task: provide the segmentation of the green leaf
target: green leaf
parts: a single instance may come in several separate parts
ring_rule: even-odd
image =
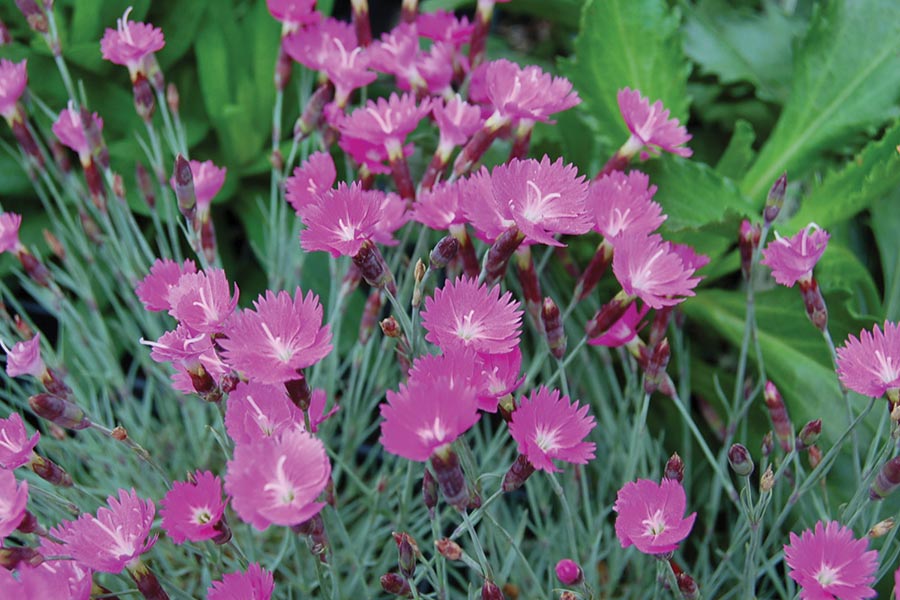
[[[735,10],[717,0],[707,0],[695,6],[685,3],[686,14],[684,52],[699,65],[702,72],[716,75],[721,82],[727,84],[745,81],[755,85],[757,97],[767,100],[783,101],[788,96],[791,77],[792,41],[802,28],[800,19],[787,16],[771,3],[766,2],[761,13],[748,13],[744,10]]]
[[[741,188],[759,207],[763,203],[767,189],[783,170],[795,179],[806,171],[827,145],[842,141],[853,134],[878,125],[897,113],[896,101],[900,93],[900,4],[894,0],[851,2],[835,0],[819,7],[812,19],[812,24],[795,59],[792,91],[775,129],[763,148],[756,162],[741,182]]]
[[[197,73],[206,111],[215,122],[222,118],[227,100],[231,98],[230,70],[228,60],[227,43],[224,33],[216,27],[207,26],[200,31],[195,44],[195,51],[197,59]]]
[[[900,321],[900,234],[900,209],[900,190],[895,190],[893,194],[887,195],[875,202],[870,210],[872,215],[871,224],[876,240],[881,261],[884,284],[884,296],[883,301],[884,309],[883,318],[895,322]]]
[[[751,207],[733,182],[719,175],[706,164],[665,155],[640,167],[650,175],[651,181],[658,189],[653,199],[662,205],[663,211],[668,217],[662,228],[669,231],[698,228],[707,224],[721,222],[729,211],[743,216],[749,214]]]
[[[822,288],[832,290],[844,290],[851,295],[845,308],[855,317],[869,319],[881,314],[882,309],[878,291],[869,270],[850,249],[832,239],[824,255],[816,267],[816,278]]]
[[[562,64],[562,71],[573,83],[584,102],[585,108],[596,120],[601,134],[613,143],[622,144],[629,134],[620,114],[616,96],[619,89],[627,87],[638,90],[652,102],[660,99],[673,116],[685,121],[689,105],[686,86],[690,66],[682,51],[678,29],[678,15],[669,9],[665,0],[587,0],[581,18],[581,30],[575,43],[575,58]]]
[[[896,149],[900,142],[900,120],[890,127],[880,140],[871,142],[852,160],[839,170],[830,172],[802,201],[800,209],[790,220],[784,229],[794,232],[813,222],[827,229],[855,215],[900,186],[900,157]]]
[[[752,147],[756,137],[751,124],[740,118],[735,124],[735,129],[728,146],[716,165],[715,171],[722,176],[736,179],[743,174],[755,158],[755,152]]]
[[[166,45],[160,53],[159,60],[164,69],[174,64],[189,50],[195,39],[197,32],[211,0],[193,0],[189,2],[172,2],[169,10],[165,11],[162,19],[158,25],[164,32],[166,40]]]

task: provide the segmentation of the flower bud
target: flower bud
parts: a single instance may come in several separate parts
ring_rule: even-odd
[[[443,451],[439,451],[431,456],[430,461],[438,484],[448,504],[461,511],[466,510],[470,497],[468,486],[457,455],[448,448]]]
[[[305,376],[301,375],[296,379],[285,382],[285,388],[288,392],[288,396],[294,404],[304,412],[309,410],[312,394]]]
[[[460,246],[459,241],[452,235],[447,235],[439,241],[429,255],[429,262],[431,270],[436,270],[445,267],[457,255]]]
[[[630,298],[623,294],[619,294],[599,309],[592,319],[589,320],[586,325],[586,333],[589,338],[594,338],[598,337],[605,332],[623,316],[631,303],[633,302],[633,298]]]
[[[559,600],[580,600],[579,596],[573,592],[568,590],[562,591],[559,597]]]
[[[170,82],[166,87],[166,102],[171,112],[175,114],[179,113],[180,100],[180,96],[177,88],[175,84]]]
[[[211,539],[217,545],[224,545],[231,541],[232,537],[232,532],[228,524],[224,515],[223,515],[217,523],[212,527],[217,533],[217,535]]]
[[[395,532],[392,534],[398,547],[398,565],[401,574],[408,579],[414,576],[416,568],[416,556],[418,553],[418,548],[416,542],[405,532],[399,533]]]
[[[502,484],[502,490],[507,493],[515,490],[521,487],[530,476],[534,473],[535,469],[524,454],[519,454],[511,466],[504,477]]]
[[[577,563],[570,559],[562,559],[556,564],[555,571],[558,580],[563,584],[569,586],[575,586],[580,584],[583,580],[583,572],[581,568]]]
[[[766,470],[761,477],[759,487],[761,493],[765,493],[769,492],[773,489],[775,481],[774,474],[772,470],[771,465],[769,465]]]
[[[66,257],[66,252],[64,247],[58,237],[57,237],[49,230],[45,228],[42,232],[44,238],[54,255],[62,261],[64,261]]]
[[[661,387],[666,379],[666,368],[670,359],[670,346],[667,338],[663,338],[652,350],[645,368],[645,372],[644,389],[646,393],[652,393]]]
[[[488,251],[486,257],[483,272],[485,281],[489,288],[501,280],[505,276],[509,261],[515,251],[521,244],[524,239],[524,235],[519,230],[514,226],[499,235]]]
[[[429,511],[429,513],[433,518],[434,508],[436,507],[438,499],[438,490],[437,483],[430,471],[431,470],[425,469],[422,484],[422,493],[423,501]]]
[[[741,270],[745,280],[749,280],[753,257],[755,251],[760,243],[761,235],[761,230],[758,224],[751,224],[750,220],[744,219],[740,226],[739,247],[741,262]]]
[[[196,197],[194,188],[193,177],[189,161],[182,155],[178,154],[176,158],[174,169],[175,191],[178,203],[179,210],[186,219],[193,220],[196,212]]]
[[[827,307],[815,277],[807,277],[797,281],[799,286],[808,318],[820,331],[825,332],[827,328],[828,316]]]
[[[504,600],[504,596],[502,591],[492,580],[486,580],[482,588],[481,597],[482,600]]]
[[[47,34],[49,30],[49,26],[47,18],[42,8],[37,4],[36,0],[15,0],[16,5],[25,17],[29,27],[34,31],[43,34]]]
[[[396,573],[388,573],[381,576],[380,581],[382,589],[387,593],[399,596],[406,596],[411,593],[411,589],[407,579]]]
[[[884,464],[870,487],[870,499],[874,501],[879,501],[885,498],[893,492],[900,484],[900,456],[891,459]]]
[[[396,339],[402,337],[403,333],[398,322],[393,316],[389,316],[389,317],[381,321],[380,326],[385,336]]]
[[[61,487],[71,487],[73,483],[71,476],[56,463],[39,455],[34,453],[27,466],[37,475],[46,481],[54,485]]]
[[[789,452],[792,448],[793,436],[793,426],[788,415],[784,401],[777,388],[772,381],[767,381],[764,390],[764,399],[770,415],[775,434],[782,448],[785,452]]]
[[[821,433],[822,427],[822,423],[821,419],[816,419],[804,425],[797,437],[797,449],[802,451],[807,449],[815,444]]]
[[[441,555],[448,560],[455,561],[460,560],[462,556],[462,548],[455,542],[446,537],[435,542],[436,548]]]
[[[396,288],[393,276],[381,253],[375,244],[371,240],[367,240],[362,243],[360,250],[351,258],[365,281],[375,288],[386,288],[392,293],[396,293]]]
[[[874,539],[885,535],[892,530],[895,525],[895,519],[891,518],[888,518],[874,525],[867,534],[869,538]]]
[[[560,360],[564,357],[567,346],[567,339],[559,308],[552,298],[544,297],[541,314],[544,329],[548,345],[553,356]]]
[[[681,572],[676,575],[676,579],[679,590],[684,600],[697,600],[700,596],[698,587],[696,582],[688,573]]]
[[[76,430],[84,429],[90,426],[90,422],[81,408],[77,405],[67,400],[45,393],[41,393],[29,397],[29,405],[35,414],[64,428]]]
[[[808,448],[808,461],[811,468],[814,469],[821,463],[822,457],[822,451],[818,446],[814,445]]]
[[[147,123],[151,121],[155,108],[155,99],[153,91],[147,78],[143,73],[138,73],[132,85],[133,89],[133,98],[136,111],[139,116]]]
[[[168,600],[169,596],[163,589],[154,573],[142,562],[138,558],[138,563],[133,566],[128,566],[127,569],[141,594],[147,600]]]
[[[749,452],[746,447],[740,444],[733,444],[728,452],[728,461],[732,469],[738,476],[747,477],[754,471],[754,464]]]
[[[783,207],[787,181],[786,171],[775,181],[768,194],[763,214],[766,226],[771,225],[775,220]]]
[[[664,478],[676,481],[680,483],[683,481],[684,471],[684,464],[682,458],[676,453],[674,453],[668,460],[665,466],[664,474]]]

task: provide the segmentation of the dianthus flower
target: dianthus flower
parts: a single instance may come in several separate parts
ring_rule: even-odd
[[[90,600],[92,584],[92,571],[74,560],[48,560],[35,567],[25,562],[19,564],[15,572],[18,578],[14,584],[3,580],[2,573],[10,573],[4,569],[0,570],[0,588],[9,594],[9,598],[68,600]],[[65,556],[67,552],[64,546],[42,539],[39,551],[44,557],[55,556]]]
[[[495,354],[510,352],[518,346],[523,311],[519,310],[519,302],[513,300],[509,290],[501,296],[499,284],[491,287],[468,278],[459,278],[453,282],[449,282],[442,288],[435,290],[434,296],[426,299],[422,316],[422,325],[428,332],[425,339],[446,350],[457,348],[469,348],[479,353]]]
[[[0,215],[0,253],[7,252],[18,253],[22,246],[19,237],[19,231],[21,224],[22,218],[20,214],[9,212],[5,212]]]
[[[22,481],[17,488],[17,481],[12,470],[0,469],[0,546],[6,537],[15,531],[25,517],[28,497],[28,486],[26,481]]]
[[[535,121],[550,122],[549,116],[577,105],[581,101],[577,93],[573,91],[571,82],[562,77],[553,77],[534,65],[523,67],[505,59],[501,59],[483,64],[477,69],[483,72],[484,94],[494,110],[486,125],[496,127],[509,123],[512,119],[519,118]]]
[[[596,425],[594,417],[587,415],[588,405],[580,406],[577,401],[571,402],[568,396],[561,396],[558,390],[549,390],[545,387],[541,386],[519,405],[512,414],[512,419],[509,424],[510,434],[517,443],[519,453],[525,456],[535,469],[553,472],[561,470],[554,464],[553,459],[576,464],[585,464],[594,457],[595,443],[582,441]]]
[[[11,349],[6,349],[6,373],[11,377],[16,377],[24,375],[30,375],[34,377],[39,377],[46,372],[46,367],[41,357],[40,344],[40,333],[36,333],[34,337],[28,340],[15,343]],[[0,346],[3,346],[2,341],[0,341]]]
[[[0,419],[0,467],[11,471],[28,463],[31,459],[32,453],[40,438],[40,434],[36,432],[29,438],[25,429],[23,420],[18,413],[11,413],[6,419]]]
[[[371,68],[377,71],[392,75],[397,79],[398,87],[403,90],[412,90],[427,92],[428,88],[426,81],[418,69],[418,59],[420,55],[419,37],[415,25],[408,23],[401,23],[392,30],[384,33],[379,41],[374,42],[368,49]],[[447,67],[452,77],[452,62],[448,61]]]
[[[514,354],[519,352],[517,347],[512,353],[495,355],[480,355],[466,348],[455,348],[438,355],[427,354],[415,360],[409,372],[409,379],[426,381],[443,376],[448,378],[450,390],[469,387],[475,390],[478,400],[478,408],[492,413],[497,411],[499,397],[509,393],[508,388],[516,388],[522,379],[517,379],[521,360],[516,364]]]
[[[693,288],[700,282],[700,277],[694,277],[694,270],[683,263],[682,258],[657,233],[649,236],[637,235],[627,235],[617,241],[613,262],[613,271],[627,296],[638,297],[651,307],[657,309],[678,304],[687,296],[694,296]]]
[[[441,182],[429,190],[424,190],[420,192],[413,207],[412,219],[434,230],[445,231],[452,225],[461,225],[467,222],[460,206],[460,191],[458,182]]]
[[[212,201],[223,185],[225,180],[227,169],[223,167],[219,167],[209,160],[202,162],[190,159],[189,164],[191,171],[197,210],[202,213],[207,212]],[[176,190],[176,184],[174,174],[170,180],[170,186]]]
[[[241,382],[228,396],[225,419],[225,424],[228,434],[238,445],[252,443],[259,440],[279,435],[286,430],[303,425],[304,421],[303,413],[290,399],[284,386],[251,381]]]
[[[274,581],[272,573],[264,569],[257,563],[251,563],[248,567],[246,572],[238,572],[225,574],[221,581],[214,581],[207,591],[207,600],[270,600],[274,589]]]
[[[107,28],[101,41],[101,50],[103,58],[115,64],[127,66],[133,82],[138,74],[144,70],[144,62],[147,57],[160,50],[166,45],[162,31],[150,24],[138,22],[128,22],[128,16],[132,9],[129,7],[117,22],[117,30]]]
[[[236,446],[233,459],[228,462],[224,488],[232,498],[232,506],[242,520],[249,523],[259,530],[264,530],[271,524],[286,526],[299,524],[317,515],[325,504],[316,500],[330,479],[331,467],[322,441],[300,428],[292,428],[275,437]]]
[[[128,491],[120,488],[118,499],[112,496],[107,497],[108,507],[99,507],[96,517],[86,513],[74,521],[61,523],[57,530],[51,530],[51,534],[65,543],[65,552],[84,565],[101,572],[117,573],[138,563],[141,555],[150,550],[157,540],[157,536],[148,539],[155,512],[153,501],[140,499],[134,490]]]
[[[172,290],[178,283],[182,275],[186,273],[196,273],[196,264],[188,258],[181,265],[167,258],[165,259],[157,259],[152,266],[148,275],[136,286],[135,293],[148,311],[169,311],[172,307],[170,296]]]
[[[295,168],[292,174],[285,180],[285,197],[294,209],[297,215],[302,218],[307,207],[316,204],[321,196],[328,190],[332,189],[336,180],[336,169],[331,155],[325,152],[314,152],[301,165]]]
[[[640,551],[646,554],[658,555],[674,551],[680,542],[688,536],[696,518],[696,512],[683,519],[686,506],[686,496],[681,483],[676,480],[663,479],[659,485],[647,478],[628,483],[619,490],[613,509],[618,513],[615,524],[616,534],[623,549],[633,545]]]
[[[78,154],[83,165],[90,160],[91,150],[86,137],[84,124],[78,111],[70,104],[69,108],[63,109],[51,128],[53,132],[61,143]],[[93,113],[92,118],[98,130],[103,130],[103,120],[97,113]]]
[[[479,408],[495,413],[499,399],[513,393],[524,381],[525,377],[520,375],[522,358],[521,353],[517,345],[511,352],[500,354],[485,354],[477,355],[476,368],[480,370],[483,385],[479,390]]]
[[[480,109],[466,102],[457,94],[449,100],[442,103],[437,101],[432,106],[432,113],[438,126],[440,135],[438,149],[440,153],[447,155],[456,147],[465,144],[475,132],[479,130],[483,123]]]
[[[657,188],[649,183],[648,176],[638,171],[632,171],[626,174],[620,171],[614,171],[594,182],[590,187],[586,203],[589,213],[594,217],[594,229],[614,246],[615,239],[626,233],[641,236],[649,235],[659,227],[667,217],[663,215],[661,205],[651,200]]]
[[[632,135],[620,152],[630,157],[642,149],[655,151],[662,150],[684,157],[692,156],[692,150],[684,146],[692,137],[679,123],[678,119],[669,119],[669,110],[665,109],[662,102],[658,100],[651,106],[648,99],[641,96],[640,92],[626,87],[618,92],[617,99],[621,114]]]
[[[857,600],[877,597],[876,592],[870,587],[875,581],[875,572],[878,566],[878,552],[874,550],[867,551],[868,539],[858,540],[854,538],[852,530],[835,521],[824,524],[820,521],[815,524],[814,531],[806,530],[799,536],[790,532],[790,544],[784,546],[785,562],[790,569],[789,575],[801,587],[800,598],[812,600],[828,599]]]
[[[393,92],[390,97],[367,101],[366,105],[355,110],[337,125],[342,136],[362,140],[371,144],[384,147],[390,159],[403,156],[403,143],[407,135],[413,131],[424,116],[431,111],[431,103],[427,100],[417,104],[416,98],[409,94],[398,95]]]
[[[192,481],[175,482],[160,503],[160,512],[163,528],[175,544],[182,544],[186,541],[198,542],[215,538],[221,534],[220,525],[226,504],[222,497],[222,481],[208,471],[198,471],[191,477]]]
[[[885,320],[882,331],[876,323],[872,331],[862,330],[857,338],[851,335],[842,347],[837,348],[837,370],[840,380],[846,387],[863,395],[878,398],[887,393],[892,402],[900,401],[900,325]]]
[[[17,64],[7,59],[1,59],[0,64],[0,112],[8,122],[12,122],[18,111],[17,104],[27,85],[27,74],[26,59]]]
[[[415,23],[418,34],[423,37],[435,41],[441,41],[451,43],[457,51],[471,39],[474,28],[466,16],[458,17],[449,11],[440,9],[433,12],[421,12],[417,15]]]
[[[627,344],[637,337],[640,322],[649,310],[649,306],[645,305],[639,310],[636,303],[632,303],[621,317],[606,331],[599,336],[588,340],[588,344],[610,347],[619,347]]]
[[[307,251],[326,251],[335,256],[353,256],[359,251],[364,241],[373,239],[381,219],[380,204],[373,202],[373,197],[361,188],[360,184],[354,183],[349,186],[341,182],[336,189],[326,191],[315,205],[308,206],[304,213],[303,221],[307,228],[300,236],[302,248]]]
[[[830,235],[815,224],[811,224],[791,238],[784,238],[776,233],[776,237],[762,252],[763,258],[759,263],[769,266],[777,283],[791,288],[798,281],[812,278],[813,269],[825,251]]]
[[[224,269],[213,268],[206,272],[184,273],[180,276],[178,283],[170,290],[169,297],[171,304],[169,314],[176,318],[190,330],[199,333],[217,333],[221,332],[227,319],[233,314],[238,302],[239,290],[235,283],[233,297]]]
[[[381,403],[380,412],[382,417],[380,442],[388,452],[418,462],[426,461],[439,450],[447,447],[479,420],[476,391],[463,381],[453,381],[448,375],[433,377],[413,377],[405,384],[400,384],[398,391],[388,390],[385,404]]]
[[[317,22],[320,16],[315,10],[316,0],[266,0],[267,7],[272,17],[281,22],[290,28]]]

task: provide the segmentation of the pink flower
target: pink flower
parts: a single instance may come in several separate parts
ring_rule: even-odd
[[[22,481],[17,487],[17,482],[12,470],[0,469],[0,546],[5,538],[15,531],[25,517],[28,494],[28,486],[26,481]]]
[[[580,406],[577,401],[571,402],[568,396],[561,396],[558,390],[551,391],[541,386],[526,399],[514,410],[509,426],[510,434],[517,443],[519,453],[525,456],[535,469],[553,472],[561,470],[553,463],[554,459],[576,464],[585,464],[594,457],[595,443],[582,441],[596,425],[595,419],[587,414],[589,406]]]
[[[96,517],[86,513],[73,522],[64,522],[55,530],[51,530],[51,535],[65,542],[65,551],[76,560],[97,571],[112,573],[118,573],[135,562],[156,543],[157,536],[148,539],[155,512],[153,501],[140,499],[134,490],[128,491],[120,488],[118,500],[112,496],[107,497],[108,507],[99,507]]]
[[[466,388],[470,388],[475,391],[478,399],[478,408],[490,412],[496,412],[498,403],[498,395],[493,395],[489,388],[490,382],[485,371],[483,357],[466,348],[455,348],[439,355],[427,354],[415,359],[409,372],[410,380],[428,381],[440,377],[448,378],[448,385],[451,390]],[[503,357],[507,355],[497,355]]]
[[[806,530],[799,536],[791,532],[789,545],[784,546],[785,563],[790,567],[789,576],[801,586],[800,599],[830,599],[855,600],[877,597],[876,592],[870,587],[875,581],[874,575],[878,565],[878,552],[874,550],[867,551],[868,542],[866,538],[856,540],[851,529],[841,526],[837,521],[831,521],[824,525],[820,520],[815,526],[814,531]]]
[[[21,224],[22,218],[20,214],[9,212],[5,212],[0,215],[0,253],[7,252],[17,253],[22,247],[19,238],[19,231]]]
[[[496,412],[497,405],[500,398],[514,392],[524,381],[525,376],[520,376],[522,357],[521,352],[517,346],[510,352],[502,354],[482,354],[477,356],[476,368],[480,369],[483,386],[479,388],[479,408],[491,412]]]
[[[404,90],[415,89],[427,90],[427,84],[417,68],[417,59],[420,55],[419,37],[415,25],[408,23],[400,23],[394,29],[383,34],[380,40],[373,43],[368,50],[370,66],[374,70],[396,76],[398,87]],[[452,62],[448,60],[450,69],[452,74]]]
[[[3,346],[7,353],[6,361],[6,373],[11,377],[16,377],[24,375],[30,375],[34,377],[39,377],[46,371],[46,367],[41,357],[40,344],[40,335],[38,332],[32,339],[24,341],[16,342],[11,349],[7,349]]]
[[[660,205],[652,200],[657,188],[649,184],[649,177],[638,171],[631,171],[627,175],[620,171],[615,171],[590,185],[587,201],[588,212],[594,216],[594,229],[614,245],[615,239],[627,232],[632,235],[646,236],[656,230],[666,218]]]
[[[18,588],[6,587],[7,583],[0,577],[0,589],[12,593],[13,588],[17,590],[14,596],[24,600],[39,599],[68,600],[90,600],[92,584],[92,571],[74,560],[46,560],[35,568],[26,563],[20,563],[16,571],[18,578]],[[60,556],[68,554],[63,546],[43,539],[39,551],[44,556]],[[9,573],[3,568],[3,573]]]
[[[426,299],[425,308],[421,315],[422,325],[428,332],[425,339],[446,350],[457,348],[469,348],[479,353],[498,354],[510,352],[518,346],[521,326],[522,312],[509,291],[501,296],[499,284],[490,288],[472,279],[460,278],[434,291],[434,296]]]
[[[277,20],[291,26],[298,26],[317,22],[320,15],[315,10],[316,0],[266,0],[267,7],[271,15]]]
[[[640,322],[649,310],[649,306],[645,304],[639,311],[636,304],[632,302],[626,310],[625,314],[616,321],[608,330],[598,337],[589,339],[588,343],[592,345],[597,345],[609,347],[619,347],[627,344],[637,337]]]
[[[479,79],[483,77],[483,94],[494,109],[488,123],[494,126],[509,122],[516,118],[528,119],[534,121],[550,122],[549,116],[577,105],[581,100],[573,90],[571,82],[562,77],[554,77],[542,71],[539,67],[532,65],[523,68],[505,59],[483,63],[477,70]],[[474,71],[473,79],[477,78]]]
[[[626,144],[633,150],[630,155],[642,148],[659,149],[685,157],[692,156],[692,150],[683,146],[693,137],[687,133],[685,127],[679,125],[678,119],[669,119],[669,111],[663,107],[662,101],[657,100],[651,107],[648,100],[637,91],[626,87],[618,92],[617,99],[622,116],[632,135]]]
[[[842,347],[837,348],[837,370],[840,380],[846,387],[863,395],[878,398],[887,393],[897,394],[900,389],[900,325],[885,321],[883,332],[876,324],[871,332],[862,329],[858,338],[851,335]]]
[[[258,563],[253,563],[248,566],[247,572],[242,573],[238,572],[225,574],[222,581],[214,581],[207,591],[207,600],[269,600],[274,590],[274,581],[272,573],[261,568]]]
[[[290,400],[283,385],[266,384],[253,381],[240,383],[228,396],[225,420],[226,431],[237,445],[248,444],[278,435],[290,429],[303,426],[304,418],[302,411]]]
[[[138,22],[129,22],[128,17],[132,7],[129,7],[118,21],[116,30],[107,28],[101,41],[101,50],[103,58],[115,64],[127,66],[132,77],[143,69],[144,59],[149,55],[162,49],[166,45],[162,31],[150,24]]]
[[[208,471],[198,471],[193,476],[194,481],[174,482],[171,489],[165,496],[161,502],[162,527],[175,544],[182,544],[186,541],[198,542],[215,538],[221,533],[216,528],[222,518],[226,504],[223,500],[221,479]]]
[[[680,256],[657,233],[649,236],[635,235],[624,236],[617,241],[613,261],[613,272],[627,295],[639,297],[652,308],[658,309],[664,306],[672,306],[684,300],[683,296],[694,296],[693,288],[700,282],[700,277],[693,277],[694,271],[684,264]]]
[[[415,24],[419,35],[425,38],[435,41],[451,42],[457,51],[465,44],[470,41],[474,27],[465,15],[458,18],[450,11],[440,9],[434,12],[427,13],[421,12],[417,15]]]
[[[431,111],[430,101],[426,100],[418,104],[415,97],[409,94],[398,96],[395,92],[387,99],[368,100],[365,106],[357,109],[338,123],[338,128],[342,136],[360,140],[384,148],[390,156],[401,156],[403,143],[407,135],[415,129],[422,118]]]
[[[176,318],[190,330],[199,333],[220,333],[224,328],[225,321],[233,314],[238,302],[239,290],[235,283],[233,296],[224,270],[213,268],[207,272],[183,273],[178,282],[170,291],[169,296],[171,307],[169,314]]]
[[[298,427],[284,431],[279,437],[236,446],[233,459],[228,462],[224,488],[232,498],[232,506],[241,519],[264,531],[271,524],[286,526],[299,524],[315,516],[324,507],[324,503],[315,501],[330,479],[331,467],[322,441]]]
[[[776,233],[776,239],[769,243],[762,253],[764,258],[759,263],[769,266],[777,283],[791,288],[799,280],[810,278],[814,267],[820,259],[826,248],[830,235],[815,224],[811,224],[791,238],[784,238]]]
[[[28,438],[21,416],[17,413],[11,413],[9,417],[0,420],[0,468],[12,470],[26,464],[30,461],[33,451],[40,438],[40,434],[36,431],[32,437]]]
[[[680,482],[670,479],[663,479],[659,485],[648,479],[640,479],[628,483],[619,490],[613,509],[618,513],[615,524],[616,534],[623,549],[633,545],[640,551],[646,554],[663,554],[674,551],[680,542],[688,536],[696,518],[696,512],[683,519],[686,506],[686,498],[684,490]]]
[[[705,255],[699,254],[689,245],[670,242],[670,249],[680,257],[685,268],[696,271],[707,265],[710,261],[709,257]]]
[[[85,135],[84,125],[78,111],[70,104],[69,108],[62,110],[51,128],[53,132],[62,144],[77,153],[83,162],[91,156],[91,150]],[[92,118],[98,130],[103,130],[103,121],[97,113],[93,113]]]
[[[330,326],[322,326],[323,310],[316,295],[309,291],[304,298],[302,290],[298,286],[293,297],[286,291],[281,291],[276,294],[269,290],[255,301],[253,310],[246,309],[237,314],[229,324],[227,337],[220,340],[226,362],[236,369],[244,372],[251,379],[264,383],[281,383],[299,378],[298,371],[314,364],[326,356],[332,350]]]
[[[336,413],[340,407],[336,403],[327,411],[327,396],[324,389],[318,388],[312,390],[308,412],[310,421],[310,431],[315,434],[318,430],[319,426]]]
[[[401,384],[398,391],[388,390],[386,401],[380,408],[382,418],[380,442],[388,452],[418,462],[425,462],[439,449],[450,444],[476,423],[479,417],[475,390],[461,381],[454,381],[445,375],[436,377],[412,377],[405,385]]]
[[[557,577],[561,583],[568,586],[579,585],[583,580],[583,572],[580,566],[574,561],[570,559],[562,559],[556,564],[555,571]]]
[[[223,167],[217,167],[212,161],[208,160],[203,162],[190,160],[189,164],[192,176],[194,189],[197,205],[197,210],[202,213],[208,210],[212,200],[220,190],[224,183],[226,175],[227,169]],[[169,183],[173,190],[176,189],[175,177],[173,175]]]
[[[341,182],[335,190],[327,190],[315,205],[308,206],[303,217],[303,221],[307,228],[300,236],[302,248],[307,251],[328,251],[334,256],[353,256],[358,252],[364,241],[370,240],[374,237],[379,226],[381,202],[373,202],[373,196],[362,189],[359,183],[354,183],[349,186]]]
[[[297,215],[302,218],[307,207],[316,204],[321,196],[328,190],[332,189],[336,180],[336,169],[331,155],[325,152],[315,152],[301,165],[295,168],[292,175],[285,180],[286,199],[293,207]]]
[[[156,342],[141,341],[141,343],[151,347],[151,357],[154,361],[162,363],[169,362],[191,369],[201,363],[201,357],[214,350],[213,344],[209,335],[205,333],[198,334],[181,323],[174,330],[165,332]]]
[[[148,311],[169,311],[172,307],[170,297],[171,291],[178,283],[183,273],[196,273],[196,266],[194,262],[188,259],[181,265],[169,259],[157,259],[152,266],[148,275],[136,286],[135,293]]]
[[[9,122],[16,114],[17,110],[16,106],[26,87],[27,83],[27,61],[23,60],[19,63],[14,63],[6,58],[0,61],[0,112]]]
[[[449,154],[454,147],[464,145],[474,133],[480,129],[483,123],[480,109],[466,102],[457,94],[451,99],[443,103],[436,101],[432,106],[432,113],[439,128],[440,134],[439,150]]]
[[[465,218],[460,207],[460,191],[458,182],[440,182],[430,190],[421,190],[413,207],[412,219],[427,226],[434,230],[445,231],[452,225],[459,225],[465,223]]]

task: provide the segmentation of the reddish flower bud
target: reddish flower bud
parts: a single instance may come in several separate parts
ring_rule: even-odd
[[[486,580],[482,588],[481,599],[484,600],[504,600],[504,596],[502,591],[492,580]]]
[[[29,27],[36,32],[43,34],[47,34],[49,30],[48,21],[43,9],[37,4],[36,0],[15,0],[16,5],[25,17]]]
[[[0,548],[0,568],[4,568],[8,570],[13,570],[18,568],[20,564],[27,564],[33,567],[37,567],[44,562],[43,556],[34,548],[26,547],[10,547],[8,548]]]
[[[738,476],[747,477],[754,471],[754,464],[749,452],[746,447],[740,444],[733,444],[728,452],[728,461],[732,469]]]
[[[352,258],[353,261],[365,281],[375,288],[385,288],[393,294],[396,294],[396,287],[393,276],[384,259],[380,251],[372,241],[366,240],[362,244],[358,251]]]
[[[765,222],[767,226],[774,222],[783,207],[787,181],[786,171],[775,181],[768,194],[763,214]]]
[[[462,548],[455,542],[447,538],[443,538],[435,542],[436,548],[441,555],[448,560],[455,561],[460,560],[462,556]]]
[[[153,91],[147,78],[143,73],[138,73],[132,84],[134,104],[137,113],[147,124],[151,121],[155,108],[155,99]]]
[[[470,496],[464,473],[461,468],[458,457],[453,451],[448,449],[444,452],[437,452],[431,456],[430,461],[438,484],[448,504],[461,511],[467,508]]]
[[[784,401],[777,388],[771,381],[767,381],[764,391],[764,397],[770,416],[776,436],[782,448],[786,453],[792,450],[794,433],[793,426],[788,415]]]
[[[870,499],[874,501],[882,500],[892,493],[900,484],[900,456],[891,459],[884,464],[870,487]]]
[[[292,402],[304,412],[308,412],[312,393],[305,377],[301,374],[297,379],[285,382],[285,387]]]
[[[391,316],[381,321],[380,326],[385,336],[392,338],[398,338],[402,337],[403,333],[397,320],[392,316]]]
[[[744,279],[749,281],[752,264],[753,255],[760,242],[761,236],[761,227],[757,224],[753,224],[746,219],[741,222],[739,240],[739,248],[741,260],[741,269]]]
[[[806,310],[808,318],[820,331],[825,332],[827,328],[828,314],[827,307],[823,296],[816,280],[813,276],[808,278],[798,280],[799,286]]]
[[[381,576],[380,581],[383,590],[387,593],[399,596],[407,596],[411,593],[411,589],[407,579],[396,573],[388,573]]]
[[[437,483],[430,471],[431,470],[425,469],[425,471],[422,483],[422,493],[423,501],[429,511],[429,513],[433,518],[434,508],[436,507],[438,499],[438,488]]]
[[[61,487],[71,487],[73,483],[71,476],[56,463],[37,454],[33,454],[31,461],[28,463],[28,467],[38,476],[52,484]]]
[[[681,593],[684,600],[695,600],[699,598],[699,589],[695,580],[691,576],[683,572],[676,575],[676,579],[679,590]]]
[[[822,451],[818,446],[814,445],[807,449],[808,454],[807,456],[810,467],[814,469],[821,463],[822,457]]]
[[[579,585],[583,580],[583,572],[581,568],[577,563],[570,559],[562,559],[556,564],[555,571],[557,577],[562,584],[569,586]]]
[[[815,444],[821,434],[822,428],[822,423],[821,419],[816,419],[804,425],[797,437],[797,449],[802,451],[807,449]]]
[[[30,397],[29,402],[30,407],[38,416],[68,429],[79,430],[89,427],[90,423],[83,410],[77,405],[67,400],[45,393],[41,393]]]
[[[514,226],[499,235],[488,251],[483,270],[484,280],[489,288],[501,280],[505,275],[509,262],[515,251],[521,244],[524,239],[524,235]]]
[[[405,532],[399,533],[395,532],[392,534],[398,547],[398,565],[401,574],[408,579],[413,578],[416,568],[416,556],[419,552],[416,542]]]
[[[605,332],[623,316],[634,299],[623,295],[618,295],[600,308],[594,316],[586,325],[586,332],[589,338],[594,338],[598,337]]]
[[[772,431],[771,430],[766,432],[761,443],[761,452],[764,457],[769,457],[774,449],[774,443]]]
[[[504,477],[502,484],[502,488],[504,492],[510,492],[520,488],[535,470],[534,466],[530,463],[524,454],[519,454],[511,466]]]
[[[193,181],[193,176],[189,162],[183,155],[178,154],[176,158],[174,169],[175,191],[178,202],[179,211],[187,219],[193,220],[196,210],[196,198]]]
[[[458,253],[460,246],[459,240],[451,235],[447,235],[438,242],[432,251],[429,256],[429,262],[431,270],[436,270],[445,267]]]
[[[173,114],[178,114],[180,105],[180,96],[177,88],[175,84],[170,82],[166,87],[166,102],[169,109]]]
[[[665,466],[664,477],[681,483],[683,481],[684,471],[684,464],[682,458],[676,453],[674,453],[668,460]]]
[[[567,346],[567,340],[563,323],[561,317],[560,311],[556,303],[549,297],[544,298],[541,314],[544,330],[551,353],[556,358],[561,360],[565,354]]]

